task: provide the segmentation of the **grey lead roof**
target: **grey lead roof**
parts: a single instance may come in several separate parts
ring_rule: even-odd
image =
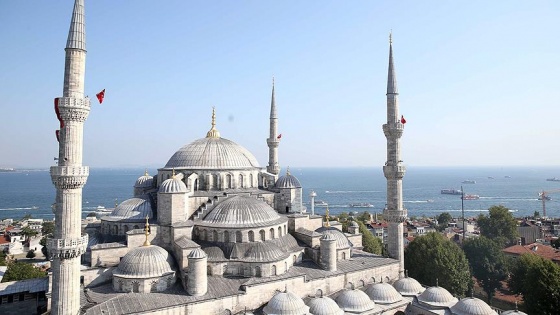
[[[84,5],[84,0],[75,0],[69,32],[67,41],[66,48],[75,49],[79,49],[86,50],[85,22]]]
[[[48,277],[43,277],[41,278],[29,279],[25,280],[6,282],[0,283],[0,295],[6,295],[22,293],[27,292],[32,293],[44,291],[48,291],[48,287],[49,279]]]
[[[265,202],[249,196],[237,195],[228,198],[218,203],[199,224],[203,226],[210,225],[214,227],[238,227],[242,228],[261,227],[266,227],[286,222],[287,218],[281,216]]]

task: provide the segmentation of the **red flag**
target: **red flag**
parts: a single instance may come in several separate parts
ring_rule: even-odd
[[[277,137],[277,139],[281,139],[282,135],[283,134],[279,134]]]
[[[64,128],[64,123],[60,115],[58,104],[59,100],[59,98],[55,98],[54,101],[55,111],[57,118],[59,121],[60,125],[60,129]]]
[[[60,130],[56,130],[55,132],[58,143],[59,142],[60,132]]]
[[[402,124],[406,124],[406,120],[402,114],[401,116],[401,122]]]
[[[104,97],[105,93],[105,89],[102,90],[102,91],[96,94],[96,96],[100,104],[103,102]]]

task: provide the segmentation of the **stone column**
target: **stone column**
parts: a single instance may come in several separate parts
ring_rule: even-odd
[[[323,233],[323,234],[320,240],[320,254],[321,264],[322,268],[328,271],[337,271],[337,255],[336,240],[332,234],[327,233]]]
[[[203,250],[198,248],[190,252],[188,256],[188,267],[187,294],[194,296],[200,296],[206,294],[207,290],[207,256]]]

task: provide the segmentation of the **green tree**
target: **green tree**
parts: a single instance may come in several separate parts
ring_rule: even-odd
[[[533,219],[534,218],[539,218],[540,216],[540,212],[538,211],[534,211]]]
[[[36,257],[36,255],[34,250],[29,250],[26,255],[26,258],[32,259]]]
[[[481,234],[482,235],[498,243],[502,248],[509,244],[515,243],[518,236],[517,222],[507,207],[501,206],[493,206],[489,208],[489,214],[488,216],[481,214],[478,218],[478,224]]]
[[[507,276],[507,261],[500,247],[494,242],[483,236],[481,236],[476,238],[468,239],[464,242],[463,248],[470,266],[472,273],[486,293],[488,297],[488,301],[490,301],[494,295],[495,290],[501,287],[501,281],[505,280]]]
[[[555,248],[556,249],[560,249],[560,237],[552,241],[551,242],[551,246]]]
[[[432,232],[416,238],[409,244],[405,251],[405,269],[409,270],[409,275],[425,285],[434,286],[437,282],[451,293],[457,296],[464,296],[468,289],[472,287],[472,280],[468,263],[464,253],[456,244],[438,233]]]
[[[45,235],[40,241],[40,245],[42,246],[41,251],[42,253],[45,257],[45,259],[49,260],[50,258],[48,251],[48,249],[46,245],[47,243],[47,238]]]
[[[42,224],[42,225],[41,233],[44,235],[53,235],[55,230],[55,223],[52,221],[44,221]]]
[[[32,229],[27,226],[23,228],[21,234],[22,235],[24,236],[26,241],[30,239],[30,238],[35,236],[38,235],[38,231]]]
[[[46,276],[46,272],[42,271],[39,269],[34,267],[33,265],[21,262],[12,262],[8,264],[8,267],[2,279],[2,282],[14,281],[27,279],[38,278]]]
[[[362,235],[362,242],[363,250],[367,252],[379,255],[381,255],[383,246],[381,240],[373,235],[366,227],[365,224],[360,221],[357,221],[357,222],[359,226],[359,231]]]
[[[557,314],[560,307],[560,266],[549,260],[540,257],[536,255],[527,253],[523,255],[514,263],[508,284],[513,292],[523,295],[525,306],[529,314],[539,314],[548,315]]]
[[[449,223],[450,222],[452,221],[452,217],[448,212],[444,212],[437,216],[438,226],[436,227],[438,231],[442,231],[446,229],[444,228],[447,228]]]
[[[356,217],[356,221],[361,222],[369,222],[371,217],[371,214],[367,211],[365,211],[361,213]]]

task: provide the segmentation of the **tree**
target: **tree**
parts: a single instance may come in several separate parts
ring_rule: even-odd
[[[452,294],[458,296],[464,296],[468,289],[472,287],[472,280],[469,268],[468,262],[463,251],[453,242],[438,233],[432,232],[416,238],[409,244],[405,251],[405,269],[409,270],[409,275],[425,285],[435,286],[438,283]]]
[[[381,255],[383,246],[381,240],[373,235],[366,227],[364,223],[357,221],[357,222],[359,226],[359,231],[362,235],[362,242],[363,250],[367,252],[379,255]]]
[[[447,212],[442,212],[437,218],[438,224],[437,229],[438,231],[442,231],[446,229],[444,228],[447,228],[450,221],[451,223],[452,219],[452,216]]]
[[[49,260],[50,258],[48,251],[47,244],[47,238],[45,235],[40,241],[40,245],[42,246],[41,251],[42,253],[45,257],[45,259]]]
[[[361,213],[356,217],[356,221],[363,222],[369,222],[371,219],[371,214],[367,211],[365,211]]]
[[[53,221],[45,221],[42,223],[42,227],[41,231],[43,235],[53,235],[55,230],[55,225]]]
[[[525,306],[529,314],[539,314],[548,315],[557,314],[560,307],[560,266],[549,260],[543,258],[536,255],[527,253],[522,255],[514,264],[508,283],[513,292],[523,295]]]
[[[489,303],[494,294],[495,290],[501,287],[501,281],[505,280],[507,276],[507,261],[500,247],[493,241],[483,236],[481,236],[476,238],[468,239],[464,242],[463,248],[470,266],[472,273],[486,293]]]
[[[551,242],[551,246],[555,248],[556,249],[560,249],[560,237],[552,241]]]
[[[26,258],[32,259],[36,257],[36,255],[34,250],[29,250],[26,255]]]
[[[493,206],[489,208],[489,217],[482,214],[478,216],[478,224],[482,235],[498,243],[502,248],[509,244],[514,244],[518,236],[517,222],[507,207],[501,206]]]
[[[46,272],[42,271],[30,264],[25,263],[21,262],[12,262],[8,264],[8,267],[2,279],[2,282],[14,281],[27,279],[38,278],[46,276]]]
[[[534,218],[539,218],[540,216],[540,212],[538,211],[534,211],[533,219]]]
[[[21,234],[22,235],[24,236],[26,241],[30,238],[35,236],[38,235],[38,231],[32,229],[27,226],[23,228]]]

